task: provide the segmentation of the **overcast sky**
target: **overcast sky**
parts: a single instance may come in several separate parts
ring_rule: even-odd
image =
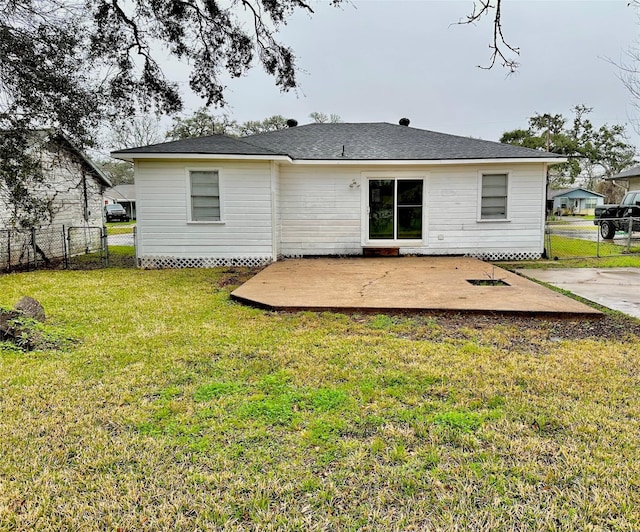
[[[338,114],[346,122],[397,122],[400,117],[409,117],[414,127],[497,141],[503,131],[527,126],[527,118],[537,113],[561,113],[570,118],[573,105],[584,104],[595,109],[590,117],[596,126],[606,123],[628,124],[633,111],[628,94],[618,77],[618,69],[606,59],[620,61],[625,51],[640,35],[640,21],[626,0],[526,1],[504,0],[502,17],[505,37],[509,43],[520,48],[520,69],[512,75],[498,65],[489,71],[476,68],[489,63],[492,22],[489,18],[473,26],[451,25],[472,11],[472,1],[396,0],[354,0],[334,9],[326,0],[309,2],[316,12],[313,16],[298,12],[280,32],[281,39],[295,50],[298,59],[300,90],[281,94],[272,80],[257,67],[245,78],[230,81],[227,89],[228,111],[238,121],[261,119],[274,114],[295,118],[302,124],[310,121],[308,115],[313,111]],[[202,105],[196,97],[187,97],[187,114]],[[629,124],[628,129],[631,142],[640,148],[640,136]]]

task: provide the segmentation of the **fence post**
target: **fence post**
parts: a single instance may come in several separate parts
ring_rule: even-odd
[[[8,228],[7,233],[7,263],[6,267],[7,271],[11,271],[11,236],[12,232]]]
[[[630,253],[630,248],[632,236],[633,226],[633,219],[631,215],[632,214],[630,214],[628,222],[628,226],[627,245],[627,253]]]
[[[107,227],[103,226],[101,230],[101,239],[102,247],[104,255],[104,267],[107,268],[109,267],[109,253],[108,238]]]
[[[32,248],[33,254],[33,261],[34,269],[37,269],[37,254],[36,233],[36,229],[32,226],[31,231]]]
[[[64,268],[68,270],[69,264],[67,251],[65,225],[61,225],[62,237],[62,244],[63,260]]]
[[[67,242],[68,258],[69,256],[68,263],[70,269],[71,267],[71,260],[72,248],[71,233],[72,227],[68,227],[67,230]]]

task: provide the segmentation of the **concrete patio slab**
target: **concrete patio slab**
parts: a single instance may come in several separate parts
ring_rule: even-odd
[[[517,270],[520,274],[530,278],[539,280],[569,291],[584,298],[609,308],[640,318],[640,268],[569,268],[544,270],[533,269]]]
[[[257,306],[277,310],[424,311],[483,312],[600,316],[599,311],[544,287],[528,279],[476,259],[465,257],[400,257],[396,258],[328,258],[284,260],[272,264],[231,293],[233,299]],[[503,286],[486,286],[492,279],[503,281]],[[468,281],[481,281],[478,286]]]

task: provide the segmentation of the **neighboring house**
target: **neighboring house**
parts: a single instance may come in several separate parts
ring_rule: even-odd
[[[468,255],[496,259],[538,258],[543,254],[547,166],[567,160],[561,156],[516,146],[444,134],[388,123],[332,123],[305,125],[236,139],[220,135],[182,140],[113,152],[114,157],[134,162],[137,205],[137,253],[142,267],[173,267],[264,264],[285,257],[329,255],[362,255],[367,249],[424,255]]]
[[[41,157],[44,172],[44,182],[35,184],[30,192],[39,198],[47,200],[49,207],[49,216],[35,224],[40,227],[103,227],[103,203],[102,194],[111,184],[105,174],[98,168],[85,155],[62,136],[54,135],[42,144]],[[0,229],[12,228],[16,216],[13,204],[2,192],[0,183]],[[47,132],[39,132],[35,135],[44,136]]]
[[[633,190],[640,190],[640,166],[636,166],[631,168],[617,174],[606,179],[610,180],[626,189],[626,191]]]
[[[26,212],[18,207],[5,183],[0,182],[0,269],[35,263],[36,259],[47,263],[67,257],[100,249],[102,244],[103,210],[102,194],[111,184],[103,172],[99,169],[79,150],[63,137],[43,130],[33,133],[33,152],[39,156],[42,164],[42,181],[36,180],[28,184],[27,193],[37,200],[42,209],[37,214]]]
[[[130,219],[135,220],[136,214],[135,185],[131,184],[122,184],[106,189],[103,196],[105,204],[114,203],[122,205]]]
[[[583,188],[577,187],[577,188],[554,190],[549,190],[548,197],[548,207],[553,214],[560,215],[594,215],[596,205],[603,205],[605,197],[604,195]]]

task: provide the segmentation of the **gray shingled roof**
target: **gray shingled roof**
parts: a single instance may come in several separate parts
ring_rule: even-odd
[[[311,124],[234,139],[220,135],[190,139],[119,151],[113,154],[154,153],[243,154],[248,155],[281,155],[304,160],[450,160],[473,159],[558,158],[563,156],[512,145],[457,136],[387,123],[330,123],[326,124]]]
[[[615,175],[608,178],[606,179],[621,179],[640,176],[640,166],[636,166],[621,172]]]
[[[185,139],[120,150],[113,152],[114,156],[138,153],[155,154],[176,154],[180,153],[187,154],[217,154],[240,155],[278,155],[278,153],[266,148],[250,144],[242,140],[222,135],[207,136]]]
[[[331,123],[327,124],[313,124],[245,137],[244,141],[276,151],[282,151],[295,159],[326,160],[430,160],[520,158],[548,158],[552,154],[511,145],[457,136],[387,123]]]

